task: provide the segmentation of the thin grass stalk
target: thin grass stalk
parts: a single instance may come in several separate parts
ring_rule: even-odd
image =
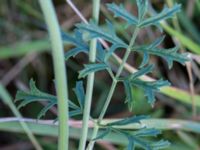
[[[127,49],[126,48],[126,52],[122,60],[122,63],[120,65],[115,77],[113,80],[108,96],[104,105],[97,121],[98,124],[102,124],[101,123],[106,112],[111,100],[115,89],[117,84],[117,79],[120,75],[123,70],[125,64],[131,52],[131,48],[132,48],[135,42],[137,36],[139,32],[139,28],[136,27],[136,28],[132,36],[131,40]],[[92,140],[93,139],[97,136],[99,128],[99,127],[97,124],[94,128],[92,136]],[[96,141],[90,141],[88,145],[87,150],[92,150],[94,146],[95,142]]]
[[[23,118],[23,117],[14,104],[10,95],[7,91],[0,82],[0,98],[2,98],[3,102],[7,105],[8,105],[11,110],[13,113],[19,120]],[[21,121],[19,121],[20,124],[23,129],[32,143],[36,150],[42,150],[42,147],[41,146],[33,134],[32,131],[31,131],[26,123],[27,122]]]
[[[191,65],[189,61],[188,63],[186,63],[187,72],[189,80],[190,95],[191,99],[192,109],[192,117],[195,118],[196,118],[197,114],[196,105],[194,97],[195,93],[193,82],[193,78],[192,74]],[[179,16],[175,15],[176,17],[173,18],[172,21],[174,27],[178,32],[183,33],[180,26],[178,19],[178,17]],[[179,42],[178,38],[175,37],[175,39],[178,39],[173,41],[176,43],[178,42],[179,47],[180,45],[181,51],[181,52],[185,52],[186,50],[186,48]],[[166,0],[166,2],[171,8],[174,4],[174,1]]]
[[[68,94],[67,79],[64,56],[64,50],[61,35],[59,26],[55,12],[53,5],[51,0],[39,0],[40,4],[41,7],[44,14],[45,20],[46,21],[49,33],[52,46],[52,50],[53,60],[55,79],[56,85],[56,90],[58,102],[58,111],[59,129],[58,146],[58,150],[67,150],[68,148],[69,131],[68,120],[69,119],[68,112]]]
[[[79,145],[79,150],[84,150],[86,145],[87,137],[88,133],[88,129],[90,113],[92,100],[93,89],[94,81],[95,74],[94,73],[90,73],[87,78],[87,82],[86,93],[84,107],[83,120],[83,124],[82,128],[81,137]],[[89,59],[90,63],[94,63],[96,59],[96,55],[97,39],[93,39],[90,44]],[[93,22],[94,20],[96,24],[98,24],[99,18],[100,4],[100,0],[93,0]]]

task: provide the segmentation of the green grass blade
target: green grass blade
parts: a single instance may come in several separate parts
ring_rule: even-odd
[[[190,93],[186,91],[173,87],[164,87],[160,89],[162,93],[181,102],[191,105],[192,105],[192,102]],[[194,99],[195,103],[196,106],[200,107],[200,96],[198,95],[194,95]]]
[[[134,123],[123,126],[115,126],[118,128],[123,129],[127,129],[131,130],[136,129],[140,129],[142,127],[152,128],[162,130],[179,130],[191,132],[198,133],[199,135],[200,131],[200,124],[199,122],[189,121],[177,119],[145,119],[140,121],[141,123],[142,124]],[[119,120],[121,119],[104,119],[102,123],[103,124],[105,124]]]
[[[190,146],[191,149],[199,150],[197,149],[199,148],[197,140],[195,139],[196,138],[187,133],[182,131],[178,131],[177,133],[181,140],[189,146]]]
[[[49,136],[57,137],[58,135],[58,126],[54,124],[52,120],[50,124],[48,123],[41,123],[41,121],[36,122],[36,120],[33,121],[25,121],[33,133],[38,135]],[[15,118],[9,118],[7,119],[0,119],[0,131],[13,132],[20,133],[24,133],[24,131],[22,127],[20,126],[19,121]],[[121,144],[126,145],[127,143],[126,138],[116,133],[112,133],[110,134],[104,138],[104,140],[117,144]],[[81,129],[77,128],[73,128],[71,127],[70,126],[69,131],[70,138],[76,139],[80,139],[81,134]],[[92,131],[92,129],[89,129],[88,135],[88,139],[91,139]],[[100,134],[103,132],[101,131],[98,133]]]
[[[163,130],[175,130],[186,131],[200,134],[200,123],[189,121],[174,119],[147,119],[141,121],[141,124],[136,123],[127,125],[125,126],[120,126],[120,128],[129,129],[138,129],[145,126],[148,128],[153,128]],[[53,124],[53,121],[47,121],[39,120],[37,123],[36,120],[28,119],[24,119],[24,122],[28,125],[30,130],[35,134],[47,136],[52,136],[57,137],[58,135],[58,126],[55,124]],[[18,119],[16,118],[3,118],[5,119],[0,119],[0,131],[23,133],[24,133],[24,131],[20,124]],[[108,136],[106,136],[103,140],[111,142],[117,144],[123,144],[123,145],[127,144],[127,140],[123,136],[111,132]],[[69,133],[70,137],[75,139],[79,139],[81,135],[80,134],[81,129],[77,128],[70,127]],[[102,123],[105,124],[118,120],[114,119],[106,119],[108,120],[103,120]],[[90,139],[92,134],[92,130],[90,129],[88,133],[88,139]],[[100,130],[99,134],[100,134],[104,131]]]
[[[0,82],[0,97],[5,104],[9,106],[9,107],[13,113],[17,118],[22,118],[22,116],[14,104],[10,95],[7,91]],[[22,122],[19,122],[20,127],[24,130],[22,131],[25,131],[30,140],[36,149],[37,150],[42,150],[42,148],[34,136],[32,132],[29,128],[26,123]]]
[[[180,23],[184,28],[185,32],[186,30],[187,32],[190,36],[191,37],[197,42],[200,43],[200,34],[197,28],[186,14],[186,13],[182,11],[182,12],[178,14],[178,17],[180,21]]]
[[[200,45],[199,45],[190,39],[185,36],[181,33],[175,30],[169,26],[163,23],[162,26],[166,32],[172,36],[176,37],[181,43],[182,44],[187,48],[188,48],[188,50],[197,54],[200,54]]]
[[[38,40],[36,41],[30,41],[22,42],[18,42],[15,44],[11,46],[6,46],[0,47],[0,59],[7,59],[9,58],[22,56],[28,53],[35,52],[43,52],[49,50],[50,46],[49,41],[47,40]]]

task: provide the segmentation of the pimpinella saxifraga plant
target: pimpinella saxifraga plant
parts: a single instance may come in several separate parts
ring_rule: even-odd
[[[66,51],[65,58],[67,60],[73,56],[73,57],[82,52],[88,54],[90,49],[89,42],[93,39],[102,39],[111,44],[110,48],[105,48],[99,40],[96,46],[97,54],[95,63],[91,63],[84,65],[84,67],[79,73],[79,79],[84,78],[92,72],[96,72],[104,70],[108,72],[112,79],[110,90],[98,119],[94,123],[96,124],[93,131],[92,139],[89,143],[87,149],[93,149],[94,143],[105,136],[112,132],[115,132],[122,135],[127,138],[128,144],[127,149],[131,150],[138,146],[147,150],[155,150],[164,148],[168,146],[170,142],[163,140],[156,141],[148,140],[152,137],[159,135],[160,131],[143,127],[140,129],[132,131],[123,130],[118,128],[133,123],[141,123],[141,119],[148,119],[150,116],[135,116],[128,118],[121,119],[121,120],[106,124],[101,124],[118,83],[122,82],[124,86],[126,97],[125,101],[128,105],[130,110],[132,110],[132,106],[134,102],[134,92],[133,87],[135,87],[143,89],[148,103],[153,106],[155,102],[155,92],[159,92],[160,87],[171,85],[168,81],[160,79],[155,81],[143,81],[140,77],[153,71],[154,65],[149,63],[149,56],[154,55],[163,58],[167,63],[170,69],[172,66],[174,61],[184,64],[188,59],[187,55],[177,53],[178,48],[176,47],[168,49],[159,48],[159,45],[164,41],[164,36],[163,36],[148,44],[141,45],[137,45],[136,42],[137,37],[141,30],[142,30],[153,25],[161,29],[160,22],[171,17],[180,10],[181,6],[176,4],[171,8],[164,7],[162,11],[154,16],[147,17],[148,5],[148,0],[137,0],[138,15],[137,17],[133,15],[124,8],[123,5],[107,4],[107,8],[115,15],[113,16],[123,19],[127,24],[125,29],[124,27],[124,33],[128,27],[135,27],[129,42],[125,42],[122,38],[117,35],[114,27],[110,21],[106,20],[107,29],[104,29],[92,21],[88,24],[81,23],[76,25],[76,28],[73,36],[66,33],[62,32],[62,37],[64,41],[71,44],[75,47],[67,52]],[[42,117],[50,108],[57,104],[56,96],[41,92],[36,87],[32,79],[30,82],[30,92],[19,91],[17,94],[16,99],[21,101],[19,108],[29,103],[37,101],[45,101],[49,104],[38,114],[38,119]],[[82,81],[78,81],[74,90],[78,100],[79,106],[69,101],[70,112],[69,113],[71,117],[82,114],[84,107],[85,93]],[[125,77],[120,77],[128,58],[131,53],[139,53],[143,55],[143,59],[138,67],[138,71]],[[116,73],[112,69],[110,60],[115,50],[126,50],[121,62]],[[103,128],[105,132],[98,133],[99,128]]]

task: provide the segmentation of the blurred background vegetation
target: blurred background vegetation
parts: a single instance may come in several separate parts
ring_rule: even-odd
[[[165,61],[152,56],[150,60],[157,67],[151,77],[156,78],[162,77],[169,80],[174,87],[186,91],[189,95],[190,103],[186,103],[179,98],[179,102],[174,98],[159,94],[156,95],[157,100],[156,105],[152,108],[147,102],[144,97],[144,93],[136,88],[133,93],[136,100],[133,107],[133,111],[129,112],[124,102],[125,97],[122,85],[117,87],[115,94],[106,116],[108,118],[118,118],[128,116],[135,114],[147,114],[155,118],[176,118],[186,120],[200,121],[200,96],[200,67],[199,69],[200,61],[200,0],[151,0],[152,7],[157,11],[161,10],[165,4],[170,6],[174,3],[182,3],[182,11],[168,23],[169,28],[165,27],[164,33],[160,33],[160,31],[153,28],[146,29],[142,31],[137,40],[137,44],[144,43],[148,43],[157,37],[162,34],[166,34],[166,39],[162,46],[168,48],[178,45],[180,46],[180,52],[189,52],[191,57],[192,61],[185,66],[175,63],[173,68],[169,70]],[[17,89],[28,90],[28,81],[32,78],[36,81],[38,89],[55,95],[55,90],[53,81],[54,77],[53,72],[52,61],[50,53],[50,45],[48,41],[47,32],[45,28],[45,23],[37,0],[0,0],[0,80],[2,84],[7,90],[14,100]],[[200,149],[200,135],[192,133],[180,131],[165,131],[162,136],[172,142],[172,147],[169,149],[180,150],[195,150]],[[79,17],[74,12],[65,0],[54,0],[56,10],[60,25],[63,31],[70,33],[73,31],[75,24],[81,21]],[[101,110],[101,107],[107,95],[111,82],[107,73],[100,72],[96,74],[95,93],[93,97],[92,112],[93,117],[97,116]],[[25,134],[13,133],[6,131],[0,131],[0,149],[3,150],[28,150],[33,148]],[[104,5],[109,2],[123,3],[129,11],[137,15],[137,10],[134,4],[136,0],[102,0],[100,25],[104,26],[103,18],[108,18],[113,21],[119,35],[126,39],[130,39],[131,29],[126,33],[122,32],[125,24],[120,20],[115,21]],[[75,85],[78,76],[77,72],[82,68],[82,64],[89,62],[85,54],[80,54],[75,58],[71,58],[66,64],[68,68],[68,78],[70,90],[70,99],[75,99],[72,89]],[[25,118],[36,118],[38,113],[45,104],[33,103],[19,110]],[[89,20],[91,13],[91,0],[74,0],[73,2],[86,18]],[[37,136],[38,140],[44,148],[50,150],[56,149],[56,138],[47,136]],[[0,104],[0,118],[12,117],[13,115],[8,106],[1,99]],[[141,60],[141,56],[133,54],[128,61],[131,65],[136,67]],[[56,116],[56,108],[54,108],[42,119],[54,119]],[[77,140],[70,140],[71,149],[77,145]],[[98,143],[98,149],[107,149],[102,143]],[[65,51],[69,50],[72,46],[65,43]],[[110,145],[114,149],[123,149],[123,147]],[[117,51],[118,56],[123,56],[123,52]],[[178,91],[172,94],[182,96]],[[113,66],[114,71],[117,66]]]

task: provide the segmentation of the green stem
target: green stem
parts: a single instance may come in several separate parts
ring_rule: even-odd
[[[2,98],[3,102],[10,107],[11,110],[16,117],[20,119],[23,118],[23,117],[14,104],[10,95],[6,89],[5,89],[1,83],[0,84],[0,98]],[[25,122],[21,121],[19,122],[25,132],[29,138],[36,150],[42,150],[42,148],[36,139],[32,132],[29,128],[27,124]]]
[[[52,52],[53,58],[54,70],[56,85],[56,90],[58,102],[58,110],[59,130],[58,149],[61,150],[67,150],[68,148],[69,131],[68,122],[68,94],[68,89],[67,84],[65,63],[64,56],[64,50],[61,36],[59,26],[55,12],[53,5],[51,0],[39,0],[47,25],[49,33],[52,46]]]
[[[118,81],[117,79],[120,75],[123,70],[125,64],[131,52],[131,48],[132,48],[135,42],[137,36],[139,32],[139,28],[137,26],[134,32],[128,47],[126,50],[125,54],[118,70],[114,79],[113,80],[108,96],[101,112],[97,122],[99,124],[101,124],[101,122],[104,116],[109,105],[113,95],[115,89]],[[94,128],[92,136],[92,139],[94,139],[97,135],[99,128],[99,127],[97,124]],[[87,150],[92,150],[94,146],[95,141],[90,141],[89,146],[88,144]]]
[[[89,121],[91,106],[92,100],[93,88],[94,82],[94,78],[95,74],[94,73],[90,73],[87,78],[87,82],[86,93],[84,106],[83,119],[83,123],[81,137],[79,145],[79,150],[84,150],[86,145],[88,130]],[[97,39],[93,39],[90,44],[89,59],[90,62],[93,63],[95,62],[96,58],[96,53]],[[100,4],[100,0],[93,0],[93,19],[97,24],[99,19]]]

